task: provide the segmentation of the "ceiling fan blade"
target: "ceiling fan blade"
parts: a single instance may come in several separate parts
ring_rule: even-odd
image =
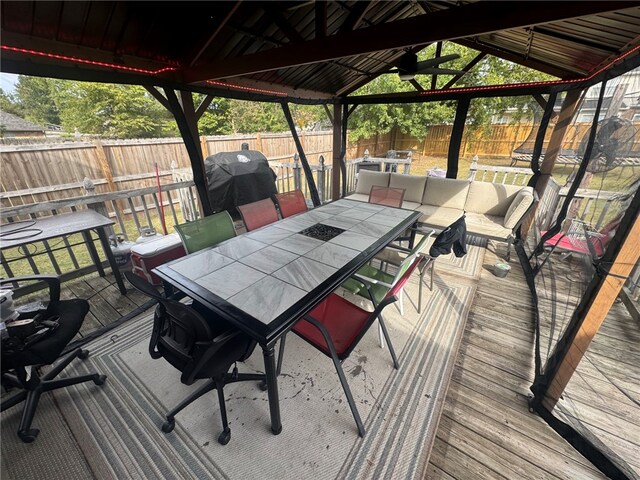
[[[423,68],[430,67],[459,58],[460,56],[456,54],[447,55],[438,57],[418,62],[417,65],[418,70]]]
[[[426,68],[418,70],[415,74],[428,74],[449,75],[456,75],[466,73],[466,72],[458,70],[451,69],[447,69],[434,67],[435,68]]]

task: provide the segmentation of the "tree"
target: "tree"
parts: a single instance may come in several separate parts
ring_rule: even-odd
[[[21,107],[16,98],[14,94],[4,92],[4,90],[0,88],[0,110],[9,113],[22,117],[25,115]]]
[[[55,92],[59,84],[64,83],[61,81],[45,78],[20,75],[16,87],[16,97],[24,116],[24,118],[38,124],[43,125],[51,124],[56,125],[60,125],[60,119],[59,110],[54,100]]]
[[[54,101],[59,110],[63,129],[67,132],[79,131],[83,133],[96,134],[118,138],[146,138],[163,136],[172,130],[172,119],[166,110],[141,86],[62,81],[54,94]]]

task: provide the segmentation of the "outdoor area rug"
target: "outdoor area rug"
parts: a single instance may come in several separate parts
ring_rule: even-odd
[[[216,442],[221,429],[216,393],[207,394],[177,415],[175,430],[166,436],[160,429],[165,413],[198,386],[186,387],[179,382],[179,373],[163,360],[151,360],[148,351],[152,315],[132,321],[88,345],[92,356],[85,362],[76,361],[64,372],[73,375],[95,370],[109,374],[104,388],[84,384],[55,392],[55,400],[93,475],[98,478],[293,478],[423,478],[453,366],[475,291],[473,281],[459,281],[459,277],[471,278],[482,265],[484,249],[472,246],[465,262],[438,260],[434,290],[424,289],[423,311],[419,316],[414,308],[418,289],[417,274],[406,288],[404,317],[393,305],[386,309],[385,318],[401,364],[400,370],[394,370],[388,350],[379,347],[377,329],[372,327],[343,366],[367,431],[365,438],[360,438],[331,360],[295,336],[289,334],[279,385],[283,430],[279,436],[271,435],[267,395],[253,382],[234,383],[225,389],[232,439],[225,447]],[[262,356],[259,347],[248,361],[238,367],[243,371],[263,371]],[[43,429],[41,437],[51,434]]]

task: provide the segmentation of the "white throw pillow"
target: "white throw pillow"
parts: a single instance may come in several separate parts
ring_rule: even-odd
[[[504,219],[504,226],[507,228],[513,229],[520,220],[527,210],[534,202],[534,196],[531,187],[527,187],[518,192],[508,209]]]

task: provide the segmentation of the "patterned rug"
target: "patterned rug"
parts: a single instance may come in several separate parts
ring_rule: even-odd
[[[475,291],[472,279],[479,275],[485,249],[472,246],[465,260],[440,258],[437,263],[434,290],[424,289],[423,311],[419,316],[415,309],[418,287],[417,274],[406,288],[404,317],[393,305],[386,309],[385,318],[402,367],[394,371],[388,350],[380,348],[375,327],[369,331],[343,366],[367,431],[363,440],[359,436],[331,360],[292,334],[288,336],[282,374],[279,380],[283,430],[277,437],[270,433],[267,394],[250,382],[229,385],[225,390],[231,430],[231,441],[226,447],[216,443],[221,427],[215,391],[206,395],[176,416],[176,429],[167,436],[160,431],[164,413],[193,390],[179,383],[179,373],[163,360],[151,360],[147,350],[151,327],[151,315],[125,325],[89,345],[91,356],[85,363],[76,361],[66,372],[71,375],[93,370],[109,374],[103,389],[89,383],[55,392],[55,400],[94,477],[98,478],[278,478],[423,478],[458,348]],[[240,371],[262,371],[262,353],[257,349]],[[43,430],[40,437],[53,433]],[[32,478],[43,478],[34,471]]]

